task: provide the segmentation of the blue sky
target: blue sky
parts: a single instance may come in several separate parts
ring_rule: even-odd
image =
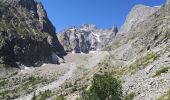
[[[40,0],[43,4],[47,12],[49,18],[56,28],[57,33],[58,32],[63,30],[72,26],[79,26],[83,24],[94,24],[98,26],[96,27],[103,28],[109,28],[113,26],[114,25],[118,26],[119,29],[124,22],[126,17],[133,6],[137,4],[142,4],[150,6],[155,6],[163,4],[167,0]]]

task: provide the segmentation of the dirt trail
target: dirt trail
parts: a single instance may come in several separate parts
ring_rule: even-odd
[[[25,96],[21,97],[15,100],[32,100],[33,95],[34,97],[34,92],[37,96],[40,92],[43,92],[47,90],[50,90],[59,89],[59,85],[60,86],[67,80],[72,77],[73,74],[76,69],[76,64],[72,63],[71,63],[69,67],[69,71],[64,74],[64,75],[59,77],[59,79],[49,84],[42,87],[37,88],[36,91],[33,92]]]

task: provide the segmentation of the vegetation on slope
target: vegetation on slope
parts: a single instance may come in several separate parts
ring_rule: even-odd
[[[133,100],[134,96],[135,98],[135,94],[136,93],[132,92],[128,94],[127,94],[124,99],[125,100]]]
[[[92,85],[88,90],[84,90],[80,99],[81,100],[121,100],[122,96],[122,91],[121,82],[110,75],[108,74],[102,75],[98,75],[98,74],[93,77]]]
[[[155,78],[157,76],[159,76],[163,73],[167,73],[170,68],[170,67],[166,67],[162,68],[156,71],[155,76],[154,74]]]
[[[159,54],[152,52],[150,52],[148,53],[144,56],[139,59],[138,59],[134,62],[128,66],[124,67],[121,67],[117,69],[112,72],[112,75],[116,77],[121,77],[123,75],[129,74],[127,73],[133,74],[142,69],[143,69],[149,64],[156,60],[159,56]]]
[[[170,88],[166,95],[162,96],[156,100],[170,100]]]

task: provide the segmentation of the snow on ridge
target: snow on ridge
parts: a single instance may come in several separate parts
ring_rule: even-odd
[[[96,34],[93,35],[97,38],[98,42],[101,42],[100,37],[100,35]]]
[[[89,53],[94,54],[92,53],[96,53],[96,51],[89,51]]]
[[[153,6],[158,8],[162,6],[155,6]]]

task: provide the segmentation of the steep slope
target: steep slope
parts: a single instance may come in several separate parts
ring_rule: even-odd
[[[170,86],[170,78],[168,77],[170,73],[169,71],[170,61],[169,59],[170,55],[169,49],[170,41],[170,6],[167,2],[167,4],[162,6],[155,11],[154,13],[149,16],[148,16],[142,21],[138,23],[133,23],[131,29],[127,32],[125,33],[126,35],[116,38],[113,42],[113,44],[106,50],[110,50],[110,57],[111,61],[107,63],[109,63],[113,69],[114,70],[113,75],[118,77],[122,79],[123,83],[123,89],[125,96],[127,93],[127,95],[131,93],[135,94],[134,100],[156,100],[161,97],[162,99],[160,100],[166,100],[166,93],[167,93]]]
[[[135,8],[134,6],[128,15],[123,25],[122,26],[119,31],[118,36],[120,35],[124,35],[132,29],[136,28],[139,23],[146,20],[146,18],[156,12],[159,8],[160,7],[151,7],[139,4],[140,5],[136,5]]]
[[[127,36],[124,36],[120,38],[116,38],[116,39],[113,43],[111,47],[113,49],[117,47],[119,47],[117,51],[117,54],[120,54],[120,57],[119,55],[114,58],[116,58],[120,59],[129,60],[129,56],[130,58],[136,55],[136,57],[139,53],[144,52],[161,44],[161,43],[165,43],[168,41],[169,37],[169,10],[168,5],[166,5],[161,8],[153,14],[152,15],[147,17],[144,21],[134,25],[136,25],[136,27],[131,29],[131,31],[127,32]],[[123,49],[123,54],[122,52]]]
[[[41,3],[33,0],[1,0],[0,3],[0,62],[1,66],[5,66],[3,64],[15,67],[19,65],[33,66],[37,66],[43,62],[51,62],[57,62],[57,58],[53,61],[52,56],[53,55],[55,55],[62,56],[66,54],[62,46],[59,42],[57,36],[56,38],[55,30],[54,26],[52,24],[49,20],[45,11]]]
[[[84,53],[89,53],[91,51],[95,51],[101,49],[110,43],[111,43],[112,39],[116,36],[117,30],[117,28],[113,26],[113,28],[109,29],[98,29],[95,25],[89,24],[84,24],[86,25],[82,25],[80,28],[72,27],[74,28],[70,28],[58,34],[59,38],[59,39],[61,43],[64,47],[66,51],[71,51],[77,53],[83,52]]]

